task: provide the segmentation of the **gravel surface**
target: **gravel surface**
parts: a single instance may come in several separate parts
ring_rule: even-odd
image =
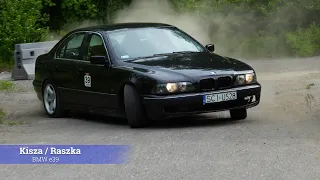
[[[249,110],[249,114],[247,120],[235,122],[228,120],[229,116],[227,112],[207,114],[158,122],[146,129],[130,129],[124,120],[98,116],[80,115],[73,117],[57,119],[51,119],[45,116],[42,105],[38,100],[32,88],[32,81],[15,81],[16,90],[12,92],[0,92],[0,106],[8,113],[6,121],[23,121],[25,124],[12,126],[6,125],[0,126],[0,143],[5,144],[128,144],[132,146],[129,163],[121,165],[0,165],[0,179],[104,179],[248,179],[320,179],[320,63],[320,57],[303,59],[269,60],[246,61],[256,69],[258,75],[258,79],[262,85],[262,95],[261,104]]]

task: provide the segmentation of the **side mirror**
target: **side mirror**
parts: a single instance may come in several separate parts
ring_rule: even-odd
[[[205,46],[208,51],[209,49],[209,52],[214,52],[215,50],[215,46],[213,44],[209,44]]]
[[[90,59],[91,64],[102,65],[106,65],[107,64],[106,61],[107,60],[105,56],[91,56]]]

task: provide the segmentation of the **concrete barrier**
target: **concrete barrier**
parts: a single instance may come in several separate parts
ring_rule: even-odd
[[[31,43],[21,44],[17,44],[15,45],[14,58],[15,64],[12,72],[11,77],[14,80],[27,80],[34,79],[35,67],[35,62],[37,57],[50,51],[58,41],[48,41],[46,42]]]

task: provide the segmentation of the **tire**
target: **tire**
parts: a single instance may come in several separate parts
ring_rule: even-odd
[[[62,117],[65,113],[65,112],[62,108],[59,95],[56,86],[50,81],[46,81],[44,84],[42,92],[43,101],[43,105],[46,112],[46,113],[49,117],[56,118]]]
[[[131,128],[140,128],[148,126],[149,122],[143,106],[141,100],[140,96],[134,87],[130,85],[125,85],[124,90],[124,104],[126,117],[128,121],[128,123]]]
[[[243,108],[245,109],[238,109],[230,110],[230,115],[232,120],[242,120],[247,118],[247,109]]]

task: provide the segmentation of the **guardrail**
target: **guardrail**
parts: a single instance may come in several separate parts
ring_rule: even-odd
[[[15,45],[14,58],[15,64],[14,62],[14,67],[12,71],[11,78],[14,80],[27,80],[34,79],[35,67],[35,62],[37,57],[50,51],[58,41],[48,41],[46,42],[31,43],[21,44],[17,44]]]

